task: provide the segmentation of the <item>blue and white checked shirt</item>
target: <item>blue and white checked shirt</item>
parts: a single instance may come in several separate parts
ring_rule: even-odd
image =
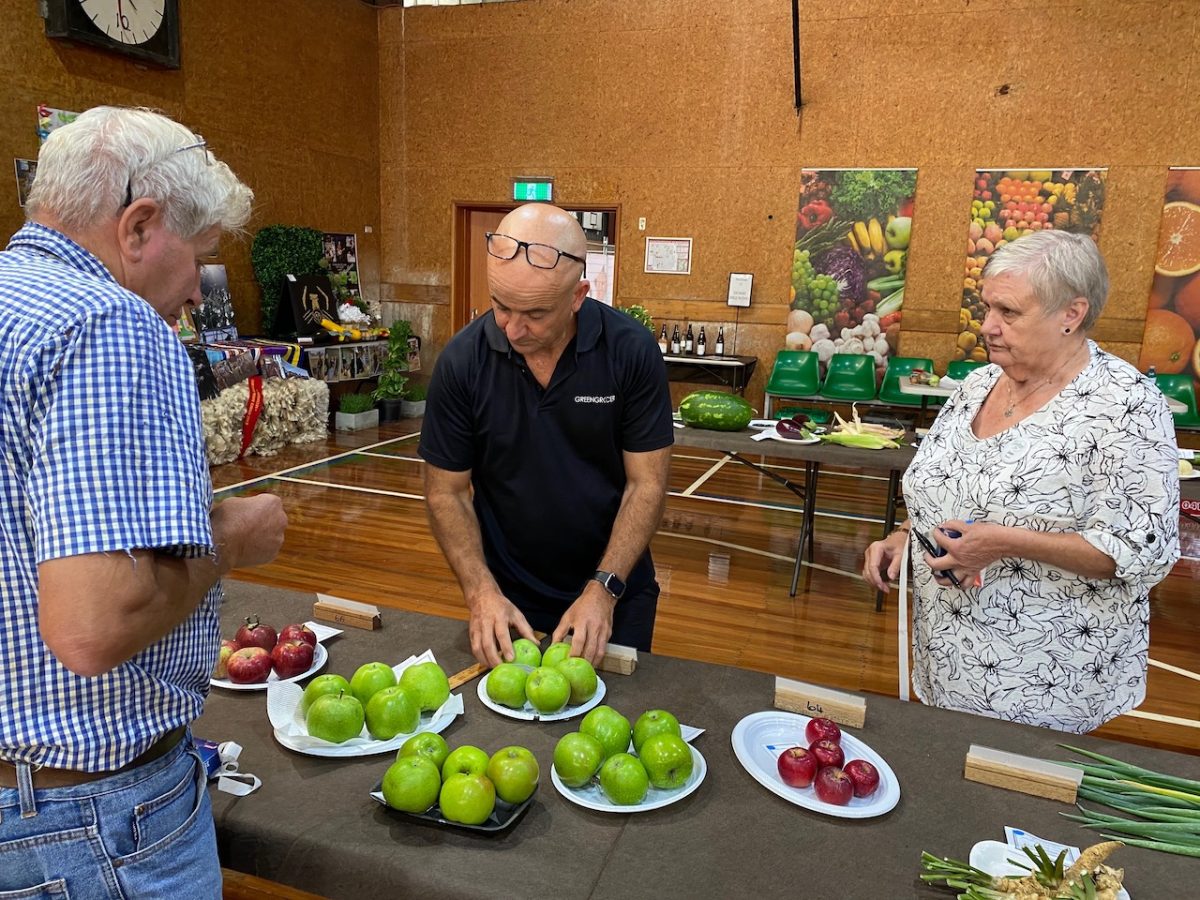
[[[219,584],[178,628],[115,669],[98,677],[82,678],[62,666],[43,642],[38,628],[37,565],[43,561],[89,553],[154,549],[187,558],[213,552],[210,512],[212,489],[206,460],[198,397],[188,356],[168,325],[145,300],[120,286],[96,257],[57,231],[28,222],[0,255],[0,695],[0,758],[84,771],[116,770],[142,753],[160,736],[200,715],[219,644]]]

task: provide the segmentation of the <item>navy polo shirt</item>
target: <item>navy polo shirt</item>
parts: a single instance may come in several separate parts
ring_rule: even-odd
[[[429,389],[419,451],[427,463],[449,471],[470,471],[486,562],[503,593],[520,607],[562,612],[576,599],[597,568],[609,539],[626,483],[622,453],[655,451],[673,444],[672,409],[664,362],[653,334],[633,318],[588,297],[577,314],[577,334],[562,353],[547,389],[541,387],[488,311],[453,337],[436,363]],[[650,585],[655,577],[649,549],[626,578],[630,597]]]

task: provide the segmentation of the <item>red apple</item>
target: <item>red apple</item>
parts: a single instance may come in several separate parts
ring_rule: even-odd
[[[831,740],[825,739],[814,742],[809,748],[816,759],[820,767],[835,767],[840,769],[845,760],[844,754],[839,744]]]
[[[287,625],[279,632],[278,641],[282,642],[286,640],[303,640],[315,648],[317,641],[316,633],[306,625],[301,623],[296,623]]]
[[[265,649],[255,646],[249,646],[238,650],[231,655],[227,663],[229,680],[239,684],[261,683],[266,681],[272,671],[272,664],[271,655]]]
[[[235,635],[235,639],[241,648],[256,646],[270,652],[277,642],[277,635],[273,627],[261,623],[257,615],[247,617],[244,624]]]
[[[879,786],[880,778],[877,768],[867,760],[855,759],[848,762],[844,767],[844,772],[851,780],[855,797],[867,797],[874,793]]]
[[[219,680],[224,680],[228,678],[228,670],[227,666],[229,658],[240,648],[237,642],[229,640],[222,640],[216,665],[212,677]]]
[[[783,751],[778,758],[777,765],[780,778],[789,786],[800,788],[806,788],[812,784],[818,768],[815,756],[807,748],[796,746]]]
[[[312,665],[314,654],[314,647],[301,639],[279,641],[271,652],[271,659],[276,672],[281,679],[291,678],[307,671]]]
[[[853,795],[853,785],[850,779],[841,768],[829,766],[823,768],[818,772],[814,781],[814,789],[817,797],[822,801],[829,804],[842,806],[848,804]]]
[[[813,718],[808,723],[805,730],[806,739],[810,745],[821,740],[830,740],[839,744],[841,737],[841,731],[838,725],[829,718]]]

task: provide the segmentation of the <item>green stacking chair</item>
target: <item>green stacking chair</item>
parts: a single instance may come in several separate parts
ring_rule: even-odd
[[[961,382],[974,370],[988,364],[987,363],[971,360],[957,360],[949,363],[946,374],[951,379]]]
[[[805,407],[785,406],[775,411],[771,417],[777,420],[792,418],[798,414],[803,414],[816,424],[827,425],[832,419],[832,413],[828,410],[824,410]]]
[[[764,418],[771,418],[771,407],[772,397],[785,398],[804,398],[816,396],[820,386],[819,363],[817,354],[811,351],[781,350],[777,354],[772,372],[765,388],[764,411]]]
[[[926,406],[929,399],[921,396],[901,393],[898,381],[902,378],[907,379],[914,369],[920,368],[929,373],[934,373],[933,360],[926,358],[902,357],[890,358],[879,392],[879,399],[887,404],[910,406]]]
[[[822,399],[841,401],[858,401],[874,399],[876,395],[875,367],[874,356],[863,354],[833,354],[829,364],[825,380],[820,389],[819,395]]]
[[[1154,376],[1158,387],[1166,397],[1185,404],[1187,408],[1184,412],[1173,413],[1176,428],[1200,428],[1200,412],[1198,412],[1197,399],[1194,385],[1189,375],[1169,374],[1162,374]]]

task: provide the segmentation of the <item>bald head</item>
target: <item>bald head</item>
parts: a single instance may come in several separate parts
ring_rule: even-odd
[[[587,248],[586,237],[577,219],[569,213],[553,205],[542,203],[531,203],[517,208],[504,217],[496,231],[524,241],[543,243],[579,257],[585,256]]]

